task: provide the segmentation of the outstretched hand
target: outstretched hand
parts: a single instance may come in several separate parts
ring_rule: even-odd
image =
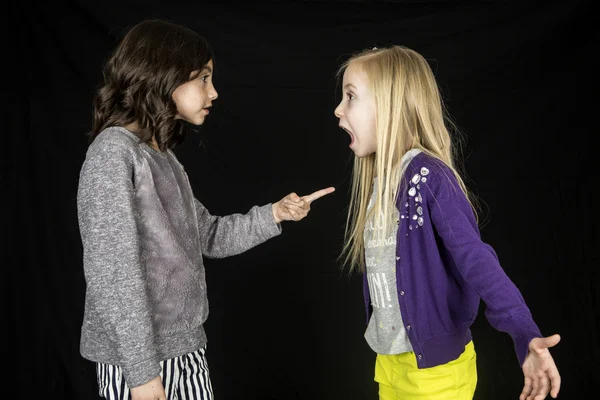
[[[558,370],[548,349],[558,344],[560,340],[560,336],[556,334],[549,337],[543,338],[535,338],[530,342],[528,354],[522,367],[524,375],[524,388],[518,400],[544,400],[550,391],[552,398],[557,398],[560,389],[561,379]]]
[[[307,216],[312,202],[322,197],[335,191],[335,188],[331,187],[314,192],[309,195],[300,197],[295,193],[291,193],[272,205],[273,213],[276,223],[280,223],[283,221],[299,221]]]

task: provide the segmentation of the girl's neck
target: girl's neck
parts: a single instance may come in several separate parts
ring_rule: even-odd
[[[135,133],[139,130],[139,126],[136,120],[133,122],[128,124],[123,126],[123,127],[131,132]]]
[[[136,120],[132,123],[122,126],[126,129],[131,132],[135,133],[139,130],[139,126]],[[150,146],[155,149],[155,150],[160,151],[160,149],[154,136],[153,136],[150,142]]]

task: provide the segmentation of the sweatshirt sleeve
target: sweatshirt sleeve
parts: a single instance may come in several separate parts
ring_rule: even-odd
[[[247,214],[233,214],[225,216],[214,216],[195,198],[196,215],[202,251],[207,258],[224,258],[242,253],[281,233],[281,224],[276,224],[272,210],[272,204],[252,207]]]
[[[504,272],[493,248],[481,240],[479,230],[470,204],[460,187],[456,178],[447,166],[432,165],[425,191],[428,198],[423,200],[427,204],[433,224],[445,247],[452,257],[459,272],[465,280],[478,294],[486,305],[486,318],[495,329],[508,333],[513,339],[517,356],[521,367],[528,352],[529,342],[534,338],[542,336],[519,290]]]
[[[77,202],[79,224],[83,247],[84,271],[87,286],[86,301],[90,303],[95,321],[107,335],[109,343],[115,350],[126,381],[130,387],[140,386],[160,374],[160,367],[154,343],[153,329],[144,278],[144,273],[140,260],[140,244],[138,240],[134,206],[134,174],[132,150],[119,140],[106,138],[99,143],[94,143],[90,146],[80,174]]]

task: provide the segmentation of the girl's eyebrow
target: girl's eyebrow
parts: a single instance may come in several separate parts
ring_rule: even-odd
[[[212,73],[212,69],[208,66],[204,66],[204,67],[201,71],[201,73],[205,71],[210,72],[208,73]]]
[[[346,89],[350,87],[354,88],[355,89],[357,88],[351,83],[346,83],[348,84],[344,85],[344,89]]]

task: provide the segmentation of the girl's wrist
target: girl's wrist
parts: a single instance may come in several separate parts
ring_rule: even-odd
[[[277,213],[278,203],[273,203],[272,206],[272,210],[274,219],[276,224],[280,224],[282,221],[282,220],[278,218]]]

